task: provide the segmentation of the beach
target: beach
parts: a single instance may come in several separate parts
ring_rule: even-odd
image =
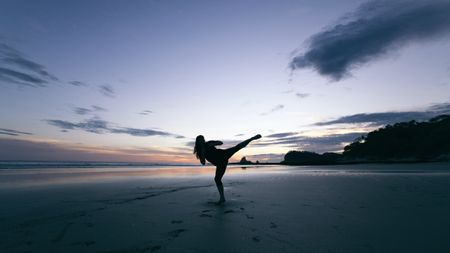
[[[214,167],[179,166],[167,167],[70,168],[8,169],[0,170],[0,224],[0,252],[199,252],[450,252],[450,167],[448,163],[431,163],[427,164],[387,164],[324,166],[234,166],[229,168],[223,179],[227,201],[224,205],[217,205],[218,195],[213,179]]]

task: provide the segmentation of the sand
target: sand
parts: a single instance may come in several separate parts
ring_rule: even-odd
[[[206,168],[199,173],[188,172],[193,168],[186,168],[180,173],[156,173],[149,169],[132,169],[130,173],[123,173],[126,168],[108,170],[86,169],[81,173],[74,170],[15,171],[0,171],[0,234],[0,252],[236,252],[450,252],[450,164],[415,164],[411,165],[366,165],[299,167],[283,167],[279,166],[241,169],[236,167],[224,176],[224,182],[227,201],[225,205],[215,205],[218,195],[213,180],[213,168]]]

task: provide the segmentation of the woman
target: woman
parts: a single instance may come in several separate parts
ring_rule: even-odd
[[[211,163],[216,166],[215,180],[220,196],[219,205],[225,202],[224,192],[223,185],[221,180],[225,172],[229,159],[237,152],[241,149],[248,145],[252,141],[261,138],[261,135],[258,134],[251,138],[246,140],[231,148],[223,150],[224,149],[216,149],[215,146],[224,144],[220,141],[211,141],[205,142],[205,138],[201,135],[197,136],[194,149],[194,153],[204,166],[206,162],[205,159]]]

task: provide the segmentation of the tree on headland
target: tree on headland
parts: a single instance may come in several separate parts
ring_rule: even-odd
[[[450,115],[443,115],[431,119],[427,122],[418,122],[414,121],[398,123],[386,126],[377,130],[371,132],[348,145],[344,149],[343,155],[348,158],[362,158],[370,160],[424,160],[422,161],[438,159],[440,157],[448,156],[450,153]]]
[[[361,162],[412,162],[425,161],[450,160],[450,115],[442,115],[431,119],[426,122],[420,122],[414,121],[397,123],[393,125],[388,125],[360,137],[350,144],[344,147],[344,154],[329,153],[319,154],[306,151],[289,151],[284,158],[283,164],[300,165],[337,164]]]

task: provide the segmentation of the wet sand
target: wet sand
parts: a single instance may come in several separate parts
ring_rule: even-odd
[[[214,203],[219,197],[212,178],[214,172],[211,167],[200,173],[185,172],[171,175],[135,170],[131,175],[117,169],[95,176],[92,168],[81,173],[42,173],[38,175],[34,171],[19,176],[14,171],[0,172],[0,200],[2,204],[0,211],[0,252],[450,252],[450,173],[448,164],[415,164],[411,165],[370,165],[295,167],[235,168],[225,175],[224,181],[227,204],[219,206]]]

